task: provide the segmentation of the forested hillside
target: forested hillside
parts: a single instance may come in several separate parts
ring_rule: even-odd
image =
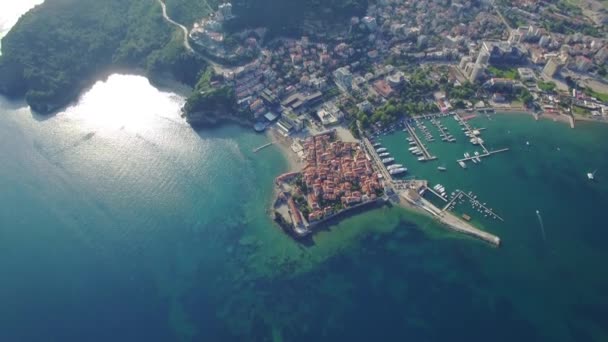
[[[55,110],[75,99],[83,88],[92,83],[96,77],[120,68],[140,68],[151,73],[171,72],[180,80],[194,84],[198,78],[196,68],[201,69],[205,64],[193,56],[186,54],[174,29],[163,21],[159,4],[154,0],[46,0],[43,4],[24,15],[2,42],[2,55],[0,59],[0,92],[10,96],[25,96],[26,100],[36,111],[44,113]]]
[[[307,17],[314,17],[334,22],[347,19],[354,15],[363,15],[368,5],[368,0],[231,0],[236,18],[231,24],[233,29],[241,29],[245,27],[267,27],[275,34],[280,34],[297,32],[303,19]],[[189,27],[196,21],[213,10],[217,9],[218,4],[226,0],[166,0],[167,7],[171,17]]]

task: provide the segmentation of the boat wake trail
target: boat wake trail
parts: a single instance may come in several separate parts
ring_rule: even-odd
[[[544,241],[546,241],[546,235],[545,233],[543,221],[541,216],[539,210],[536,210],[536,214],[540,225],[542,236]]]

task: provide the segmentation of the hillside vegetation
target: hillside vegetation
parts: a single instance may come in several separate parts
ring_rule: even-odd
[[[231,22],[230,27],[234,30],[250,27],[267,27],[275,34],[286,34],[298,32],[304,19],[308,17],[331,21],[345,20],[354,15],[363,15],[368,5],[368,0],[232,0],[233,9],[236,19]],[[215,10],[222,0],[166,0],[166,4],[171,17],[189,27],[202,17],[209,14],[210,10]]]
[[[163,21],[159,4],[154,0],[46,0],[42,5],[38,6],[23,16],[2,42],[2,55],[0,59],[0,93],[15,97],[23,97],[34,110],[43,113],[51,112],[75,99],[83,88],[89,85],[98,77],[115,70],[136,68],[144,70],[151,74],[170,72],[179,80],[192,84],[196,82],[197,71],[189,69],[204,67],[204,62],[185,52],[177,32]]]

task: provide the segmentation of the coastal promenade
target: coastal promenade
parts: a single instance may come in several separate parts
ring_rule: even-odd
[[[366,154],[371,158],[373,162],[376,166],[377,171],[379,171],[382,175],[387,184],[392,184],[392,177],[382,162],[379,158],[373,147],[372,143],[370,142],[368,138],[364,137],[362,140],[363,142],[363,146],[366,150]]]

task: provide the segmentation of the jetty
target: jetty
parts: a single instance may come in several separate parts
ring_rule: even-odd
[[[409,134],[412,138],[416,144],[416,145],[422,152],[425,160],[427,161],[437,159],[437,157],[436,156],[432,156],[420,139],[416,133],[413,127],[411,127],[409,123],[407,125],[406,123],[406,128]]]
[[[270,142],[266,144],[265,144],[254,149],[253,150],[254,153],[256,153],[265,148],[270,146],[274,144],[274,142]]]
[[[454,202],[461,198],[463,196],[467,197],[473,205],[478,207],[484,210],[484,213],[501,221],[504,222],[504,219],[494,212],[493,209],[489,208],[475,198],[461,190],[457,190],[451,200],[446,204],[442,210],[445,211],[449,210],[453,206]]]
[[[427,187],[427,181],[411,181],[407,186],[402,186],[398,192],[401,197],[414,206],[427,212],[445,226],[452,230],[472,236],[496,246],[500,246],[500,238],[497,236],[479,229],[460,218],[448,210],[449,205],[441,209],[436,206],[421,196],[424,191],[428,190],[433,191]]]
[[[433,189],[429,187],[427,187],[425,191],[428,191],[440,198],[442,200],[446,202],[448,202],[448,200],[443,196],[437,192]]]
[[[505,152],[509,150],[509,148],[504,148],[490,151],[485,145],[483,140],[479,136],[481,131],[485,130],[485,128],[473,128],[466,120],[462,118],[455,114],[455,118],[458,122],[460,126],[463,126],[462,130],[464,131],[466,136],[470,138],[470,140],[473,145],[477,145],[481,148],[483,153],[476,155],[471,155],[468,157],[456,160],[459,164],[468,161],[481,161],[481,158],[485,158],[498,153]]]
[[[510,148],[505,148],[497,150],[489,151],[483,146],[481,147],[486,151],[482,154],[477,155],[473,155],[469,157],[461,158],[463,159],[458,159],[457,162],[464,162],[479,158],[481,159],[482,158],[490,156],[490,155],[508,151],[509,149]]]

